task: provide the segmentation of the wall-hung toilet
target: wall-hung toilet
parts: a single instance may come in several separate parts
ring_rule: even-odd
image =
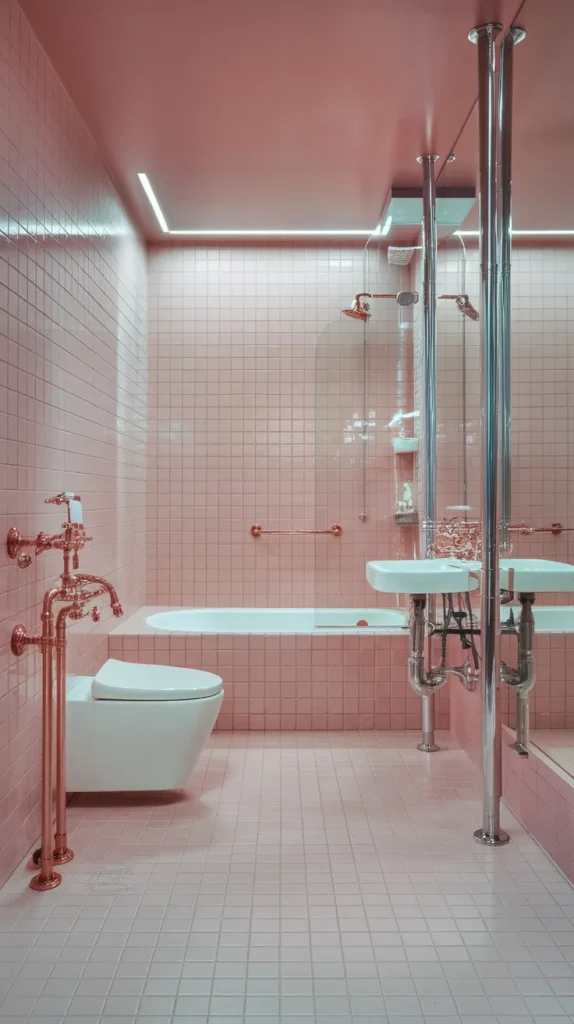
[[[223,698],[223,684],[221,678],[209,672],[170,666],[136,664],[109,659],[95,677],[79,677],[66,696],[67,726],[66,748],[68,792],[90,792],[179,789],[185,786],[215,723]]]

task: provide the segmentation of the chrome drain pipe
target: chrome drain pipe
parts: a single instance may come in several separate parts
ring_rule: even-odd
[[[410,637],[410,649],[408,663],[408,679],[413,691],[422,697],[433,697],[435,692],[443,686],[447,680],[446,670],[442,667],[434,669],[432,667],[427,671],[425,666],[426,610],[426,595],[416,595],[411,595],[411,610],[409,623]],[[423,732],[421,750],[426,742],[434,745],[434,724],[424,722],[424,709],[425,705],[423,702]]]
[[[529,739],[529,695],[536,683],[536,666],[534,652],[535,627],[533,609],[535,596],[532,592],[518,595],[522,606],[518,631],[518,651],[517,670],[501,662],[501,680],[516,690],[516,739],[512,746],[522,757],[528,757]]]
[[[446,666],[446,646],[444,646],[440,667],[425,669],[425,641],[427,637],[427,618],[426,613],[427,595],[415,594],[411,596],[411,608],[409,622],[410,649],[408,661],[408,680],[413,691],[422,698],[434,698],[437,691],[444,686],[449,675],[455,675],[467,690],[474,691],[478,684],[477,675],[468,658],[461,666]],[[437,748],[434,744],[434,722],[428,722],[425,718],[425,709],[428,705],[423,699],[422,741],[418,749],[429,752]],[[430,628],[434,632],[433,623]],[[425,744],[430,745],[428,751]]]

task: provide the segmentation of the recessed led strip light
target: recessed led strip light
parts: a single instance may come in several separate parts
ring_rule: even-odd
[[[314,230],[304,229],[298,230],[288,229],[284,230],[278,229],[248,229],[244,230],[232,229],[228,230],[214,229],[170,229],[147,175],[143,172],[138,172],[138,177],[163,232],[172,236],[207,237],[351,237],[361,237],[368,238],[374,235],[387,234],[390,227],[390,223],[386,230],[379,225],[374,229],[348,229],[332,230],[318,229]]]
[[[574,229],[526,229],[514,230],[510,231],[513,237],[518,236],[544,236],[548,237],[555,236],[574,236]],[[453,234],[458,237],[479,237],[480,233],[478,230],[457,230]]]
[[[165,233],[170,233],[168,225],[147,175],[140,171],[137,175],[150,203],[162,230]]]

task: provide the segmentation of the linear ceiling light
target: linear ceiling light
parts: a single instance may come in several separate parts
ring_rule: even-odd
[[[162,230],[165,233],[170,233],[166,220],[151,185],[147,175],[143,172],[138,172],[138,177],[146,194]]]
[[[235,229],[226,230],[216,229],[170,229],[147,175],[143,172],[138,172],[138,177],[163,232],[171,235],[180,236],[203,237],[334,237],[348,236],[369,238],[372,234],[381,234],[380,226],[374,229],[342,229],[338,230],[308,229],[288,229],[284,230],[278,229],[241,230]],[[383,230],[383,234],[387,233]]]
[[[524,229],[511,231],[512,236],[574,236],[574,229]],[[454,235],[460,237],[479,237],[480,232],[477,230],[459,230],[454,232]]]
[[[188,236],[217,236],[221,237],[234,236],[247,237],[245,236],[278,237],[291,236],[295,237],[322,236],[338,237],[343,236],[369,237],[374,233],[370,230],[363,229],[351,230],[347,229],[335,230],[318,230],[302,229],[298,230],[264,229],[257,230],[249,229],[244,230],[238,229],[223,230],[219,229],[198,229],[194,230],[178,229],[169,230],[169,235]]]

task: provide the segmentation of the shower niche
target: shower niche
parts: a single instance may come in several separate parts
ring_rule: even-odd
[[[419,522],[419,517],[416,501],[417,488],[416,486],[419,443],[418,437],[396,437],[392,439],[394,471],[395,498],[394,519],[396,525],[403,526],[416,526]]]

